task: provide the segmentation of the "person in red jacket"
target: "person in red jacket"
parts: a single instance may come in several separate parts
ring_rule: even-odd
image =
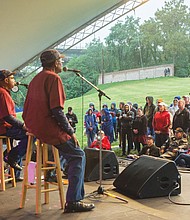
[[[155,133],[155,143],[157,147],[161,147],[169,137],[169,128],[171,124],[170,115],[166,108],[166,104],[163,102],[162,102],[158,104],[159,110],[159,111],[155,113],[153,120],[153,126]]]
[[[101,138],[102,138],[102,149],[105,150],[111,150],[111,145],[109,140],[107,136],[105,136],[104,131],[102,131],[100,132],[99,130],[97,138],[91,145],[90,148],[95,148],[100,149]],[[100,136],[101,134],[101,137]]]

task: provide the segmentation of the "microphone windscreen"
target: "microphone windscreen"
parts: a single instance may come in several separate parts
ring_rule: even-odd
[[[68,69],[67,67],[63,67],[63,71],[65,72],[69,70]]]

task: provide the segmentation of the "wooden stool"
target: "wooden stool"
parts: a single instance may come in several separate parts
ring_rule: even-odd
[[[49,192],[57,191],[58,190],[59,192],[61,207],[62,210],[64,206],[64,195],[62,179],[61,171],[59,154],[57,149],[53,146],[52,145],[52,150],[54,157],[54,162],[50,161],[48,161],[48,148],[47,144],[42,143],[38,138],[37,141],[37,148],[36,163],[37,161],[36,170],[36,184],[32,185],[28,183],[28,166],[31,160],[32,150],[33,141],[34,137],[33,134],[28,133],[28,141],[26,157],[24,172],[24,178],[22,188],[22,195],[20,204],[20,208],[23,208],[25,204],[27,189],[30,188],[35,188],[36,192],[36,214],[42,213],[41,212],[41,193],[45,193],[45,204],[49,204]],[[56,169],[57,179],[57,183],[54,183],[46,182],[45,179],[47,171],[52,169]],[[44,174],[44,189],[42,189],[42,181],[41,183],[42,170]],[[49,188],[50,184],[54,184],[54,188]]]
[[[4,191],[5,191],[5,183],[9,181],[13,182],[12,183],[12,186],[15,187],[16,187],[16,183],[15,178],[14,168],[10,167],[10,174],[5,174],[4,171],[4,164],[3,147],[3,140],[6,140],[7,151],[8,153],[11,149],[11,147],[10,138],[6,136],[0,136],[0,182],[1,190]]]

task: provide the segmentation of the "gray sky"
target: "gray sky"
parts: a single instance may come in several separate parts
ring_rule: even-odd
[[[148,2],[138,7],[135,11],[135,16],[141,18],[141,22],[145,21],[143,20],[147,20],[151,17],[154,17],[155,12],[163,7],[165,2],[169,2],[171,0],[149,0]],[[109,31],[109,29],[117,22],[113,23],[115,22],[112,23],[96,33],[92,36],[86,39],[85,41],[81,42],[81,44],[76,46],[77,47],[84,47],[86,43],[87,43],[91,42],[94,37],[98,39],[99,38],[100,38],[102,42],[107,35],[108,37]],[[184,0],[184,3],[188,6],[190,7],[190,0]],[[134,15],[134,12],[131,12],[127,14],[127,16]],[[125,16],[123,16],[123,17],[118,20],[120,20],[125,19]]]
[[[170,2],[170,0],[149,0],[149,1],[136,9],[136,13],[137,17],[139,17],[143,20],[147,20],[151,17],[154,17],[154,15],[157,10],[157,9],[161,9],[164,5],[165,2]],[[190,0],[185,0],[184,3],[188,6],[190,7]]]

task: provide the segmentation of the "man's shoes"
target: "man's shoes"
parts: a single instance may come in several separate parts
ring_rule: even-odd
[[[21,182],[25,179],[22,177],[18,177],[17,179],[16,177],[16,182]]]
[[[4,157],[4,161],[10,165],[11,167],[20,171],[22,171],[22,167],[18,165],[16,161],[14,161],[10,158],[8,157]]]
[[[46,182],[53,182],[57,183],[57,176],[55,175],[51,176],[47,175],[45,179]]]
[[[64,213],[68,213],[81,212],[90,211],[94,208],[95,208],[94,204],[92,203],[86,203],[79,201],[77,202],[69,202],[65,204],[65,206]]]

